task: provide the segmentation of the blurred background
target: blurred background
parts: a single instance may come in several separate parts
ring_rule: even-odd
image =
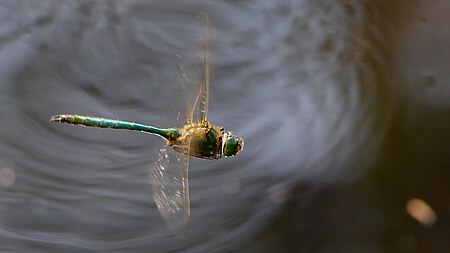
[[[450,252],[450,28],[450,2],[445,0],[379,0],[197,1],[146,1],[142,0],[52,1],[0,0],[0,252],[362,252]],[[160,216],[153,199],[147,176],[163,143],[159,138],[134,132],[86,128],[49,123],[52,114],[71,113],[123,119],[165,127],[176,119],[176,107],[184,98],[178,67],[178,55],[197,47],[203,27],[198,17],[200,11],[207,11],[211,22],[211,86],[209,119],[245,138],[245,149],[237,157],[214,161],[191,159],[190,171],[191,197],[191,219],[188,239],[182,240],[171,234]]]

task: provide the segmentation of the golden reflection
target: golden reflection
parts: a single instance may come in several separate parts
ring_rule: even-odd
[[[412,198],[407,202],[406,207],[407,213],[413,218],[423,225],[428,227],[433,226],[436,221],[436,215],[434,211],[426,202],[421,199],[417,198]]]

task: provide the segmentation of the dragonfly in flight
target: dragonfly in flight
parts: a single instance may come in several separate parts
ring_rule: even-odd
[[[166,146],[160,149],[159,155],[149,174],[150,182],[153,189],[153,194],[156,204],[168,227],[175,234],[183,236],[189,220],[190,212],[189,183],[189,156],[206,159],[218,159],[222,157],[233,157],[244,148],[244,142],[242,138],[238,137],[230,131],[225,131],[224,128],[209,122],[207,118],[208,114],[209,93],[210,81],[208,48],[209,26],[208,16],[204,12],[203,17],[205,29],[204,49],[202,63],[202,74],[199,80],[200,84],[195,98],[184,113],[185,117],[183,125],[177,127],[163,128],[128,121],[70,114],[53,115],[49,121],[82,126],[140,131],[162,137],[166,141]],[[170,146],[173,150],[166,148]]]

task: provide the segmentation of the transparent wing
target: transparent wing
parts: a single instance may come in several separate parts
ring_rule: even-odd
[[[191,117],[187,120],[191,123],[200,122],[206,121],[208,112],[209,94],[210,77],[209,64],[209,35],[210,31],[209,24],[209,20],[206,12],[203,13],[204,31],[203,57],[202,66],[202,71],[203,69],[201,80],[200,78],[201,83],[193,106],[189,115]]]
[[[170,147],[166,147],[161,149],[160,149],[158,158],[153,168],[150,170],[149,175],[150,180],[153,190],[153,195],[157,206],[167,225],[171,232],[180,237],[185,238],[187,226],[189,220],[190,212],[189,187],[188,176],[189,157],[181,153],[175,151]]]
[[[185,237],[190,214],[189,185],[188,179],[189,159],[189,140],[184,141],[186,146],[178,148],[185,149],[183,153],[176,152],[172,147],[167,147],[160,149],[158,158],[153,167],[149,173],[150,182],[153,189],[153,195],[158,208],[171,232],[180,237]],[[190,124],[207,120],[209,92],[209,69],[208,50],[209,22],[206,13],[203,13],[203,19],[205,27],[204,32],[204,43],[202,52],[195,51],[187,53],[182,57],[177,55],[180,65],[179,85],[173,86],[174,89],[173,94],[180,94],[180,99],[172,99],[170,107],[177,115],[175,123],[179,126],[186,124]]]

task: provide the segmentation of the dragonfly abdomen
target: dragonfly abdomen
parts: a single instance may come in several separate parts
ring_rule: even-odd
[[[107,119],[100,117],[95,117],[76,115],[66,115],[58,115],[54,116],[49,120],[51,121],[71,124],[76,125],[80,125],[90,127],[108,128],[119,129],[124,129],[142,131],[148,130],[145,125],[137,124],[133,122],[122,121],[117,119]]]
[[[60,115],[56,115],[51,117],[50,121],[70,124],[75,125],[80,125],[90,127],[108,128],[117,129],[123,129],[136,131],[140,131],[149,133],[159,135],[167,139],[176,138],[182,133],[175,129],[162,129],[147,125],[126,121],[115,119],[108,119],[100,117],[83,116],[79,115],[67,114],[62,114]]]

